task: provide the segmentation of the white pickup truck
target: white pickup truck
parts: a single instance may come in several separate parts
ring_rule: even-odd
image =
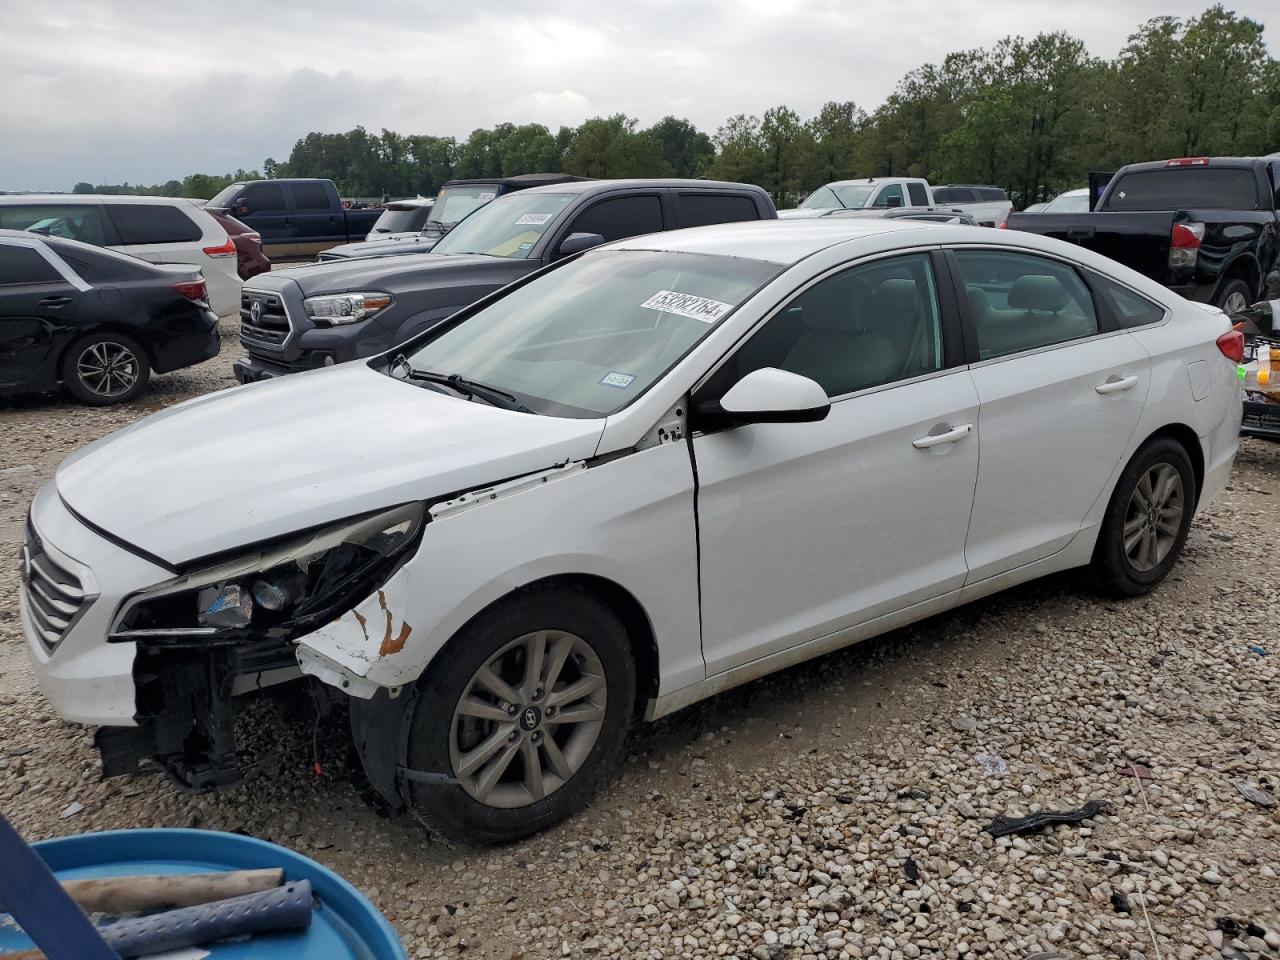
[[[830,183],[818,188],[795,209],[779,211],[779,218],[823,217],[840,210],[912,208],[965,213],[981,226],[1003,227],[1012,209],[1012,204],[1004,191],[997,187],[981,185],[952,185],[934,188],[923,178],[886,177],[839,181]]]

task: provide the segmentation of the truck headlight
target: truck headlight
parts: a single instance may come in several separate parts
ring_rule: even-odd
[[[351,608],[384,583],[416,541],[424,523],[425,509],[416,502],[273,543],[238,557],[167,581],[125,599],[113,625],[109,639],[119,641],[145,639],[206,641],[220,638],[241,639],[246,636],[290,638],[305,633]]]
[[[311,297],[304,300],[304,307],[309,317],[319,326],[330,326],[354,323],[360,321],[390,305],[392,301],[391,295],[381,292],[357,292]]]

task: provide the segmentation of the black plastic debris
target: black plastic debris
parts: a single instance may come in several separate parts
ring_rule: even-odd
[[[1009,835],[1031,833],[1057,823],[1077,823],[1093,817],[1107,806],[1106,800],[1091,800],[1079,809],[1060,811],[1041,811],[1022,817],[997,816],[985,829],[991,836],[998,838]]]
[[[1233,918],[1228,916],[1223,916],[1216,919],[1215,924],[1216,928],[1221,931],[1227,936],[1233,938],[1239,935],[1243,928],[1239,922]]]
[[[1130,904],[1125,894],[1119,891],[1114,891],[1111,896],[1111,904],[1116,913],[1129,914],[1131,911]]]
[[[904,872],[907,878],[913,882],[918,882],[920,878],[920,870],[916,861],[911,858],[907,858],[904,863]]]

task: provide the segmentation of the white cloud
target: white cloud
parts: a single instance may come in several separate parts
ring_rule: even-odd
[[[266,4],[258,0],[142,2],[138,0],[69,0],[41,5],[9,1],[2,20],[7,72],[0,107],[0,189],[68,189],[76,180],[154,182],[186,174],[258,167],[266,156],[286,158],[295,140],[311,130],[382,129],[458,136],[503,121],[574,125],[590,115],[623,113],[647,124],[673,112],[711,132],[732,113],[757,113],[783,102],[808,117],[828,99],[852,99],[870,109],[884,99],[904,72],[953,50],[991,44],[1007,34],[1063,29],[1083,38],[1094,55],[1113,56],[1140,22],[1157,14],[1194,15],[1210,0],[828,0],[636,0],[617,6],[583,0],[543,0],[536,4],[473,0],[467,6],[441,0],[377,0],[356,5],[340,0]],[[1262,19],[1274,0],[1239,0],[1236,12]]]

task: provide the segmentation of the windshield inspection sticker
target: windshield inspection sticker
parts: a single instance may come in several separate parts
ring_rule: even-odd
[[[628,374],[614,371],[609,371],[599,382],[600,384],[621,389],[626,389],[634,380],[636,376]]]
[[[476,195],[476,200],[486,203],[496,198],[497,194],[493,192],[483,192]]]
[[[526,213],[515,221],[516,225],[540,225],[544,224],[552,218],[553,214],[549,213]]]
[[[674,314],[708,323],[714,323],[731,310],[734,305],[707,298],[663,289],[641,304],[641,307]]]

